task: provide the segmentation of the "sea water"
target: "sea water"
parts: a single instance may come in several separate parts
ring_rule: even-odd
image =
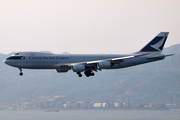
[[[180,110],[62,110],[58,112],[46,112],[42,110],[37,110],[31,111],[29,110],[25,111],[21,111],[16,110],[12,111],[0,111],[0,120],[180,120]]]

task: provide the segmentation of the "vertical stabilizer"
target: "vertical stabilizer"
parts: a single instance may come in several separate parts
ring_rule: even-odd
[[[152,40],[144,47],[138,52],[141,53],[147,53],[152,52],[157,53],[161,53],[163,49],[165,43],[168,36],[169,32],[161,32]]]

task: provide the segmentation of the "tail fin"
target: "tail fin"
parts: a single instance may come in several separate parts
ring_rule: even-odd
[[[163,49],[165,43],[168,36],[169,32],[161,32],[152,40],[144,47],[138,52],[141,53],[147,53],[151,52],[156,53],[161,53]]]

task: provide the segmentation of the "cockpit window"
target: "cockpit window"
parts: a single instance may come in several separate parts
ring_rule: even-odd
[[[10,60],[24,60],[26,58],[23,56],[12,56],[6,59]]]
[[[24,55],[21,59],[23,59],[21,60],[25,59]]]

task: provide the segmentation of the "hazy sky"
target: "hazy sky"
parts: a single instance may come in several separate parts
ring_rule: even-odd
[[[81,54],[90,53],[96,54],[101,53],[131,53],[139,50],[161,31],[169,31],[170,33],[166,43],[165,47],[180,43],[180,0],[0,0],[0,53],[8,54],[14,51],[50,51],[54,53],[61,53],[66,51],[72,53],[77,53]]]

